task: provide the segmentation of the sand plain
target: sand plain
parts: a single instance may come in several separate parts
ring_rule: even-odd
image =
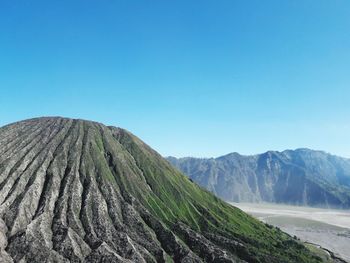
[[[340,210],[317,208],[304,207],[287,205],[259,203],[230,203],[262,221],[277,227],[293,236],[295,235],[303,241],[319,245],[324,248],[332,251],[335,255],[340,257],[350,263],[350,210]]]

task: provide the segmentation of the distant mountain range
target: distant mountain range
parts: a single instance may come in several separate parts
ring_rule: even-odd
[[[296,150],[288,150],[281,152],[271,151],[261,154],[248,156],[232,153],[216,158],[178,158],[170,157],[166,159],[200,185],[206,188],[226,201],[239,202],[267,202],[324,207],[345,208],[350,208],[350,160],[329,154],[325,152],[306,149],[298,149]]]

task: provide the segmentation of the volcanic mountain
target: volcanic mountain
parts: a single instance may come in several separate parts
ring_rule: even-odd
[[[321,262],[321,259],[305,248],[303,244],[274,227],[264,224],[221,200],[192,182],[184,175],[175,169],[157,153],[139,139],[127,131],[120,128],[110,127],[94,122],[55,117],[30,119],[5,126],[0,129],[0,262],[186,262]]]
[[[325,152],[306,149],[299,149],[295,150],[287,150],[282,152],[272,151],[261,154],[248,156],[232,153],[216,158],[203,159],[199,158],[178,158],[168,157],[169,161],[196,182],[227,201],[240,202],[268,202],[310,206],[342,208],[350,208],[350,160],[329,154]]]

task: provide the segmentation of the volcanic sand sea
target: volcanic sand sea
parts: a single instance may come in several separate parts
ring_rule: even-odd
[[[350,262],[350,210],[341,210],[314,208],[275,204],[268,204],[264,203],[260,204],[254,203],[230,203],[262,221],[280,228],[291,235],[299,238],[304,241],[320,245],[322,247],[331,251],[336,255],[349,262]]]

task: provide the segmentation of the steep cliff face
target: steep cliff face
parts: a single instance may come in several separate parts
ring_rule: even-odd
[[[215,159],[182,158],[178,159],[169,156],[168,160],[192,179],[225,200],[237,202],[272,202],[302,205],[334,207],[346,208],[350,207],[350,160],[331,155],[324,152],[305,149],[300,149],[293,151],[289,150],[282,152],[267,152],[261,155],[247,156],[243,156],[236,153],[229,154]]]
[[[123,129],[105,126],[99,123],[61,118],[38,118],[11,124],[0,129],[0,262],[176,262],[320,262],[320,259],[316,257],[301,244],[277,229],[264,225],[236,208],[232,207],[196,185],[174,168],[158,154],[140,140]]]

